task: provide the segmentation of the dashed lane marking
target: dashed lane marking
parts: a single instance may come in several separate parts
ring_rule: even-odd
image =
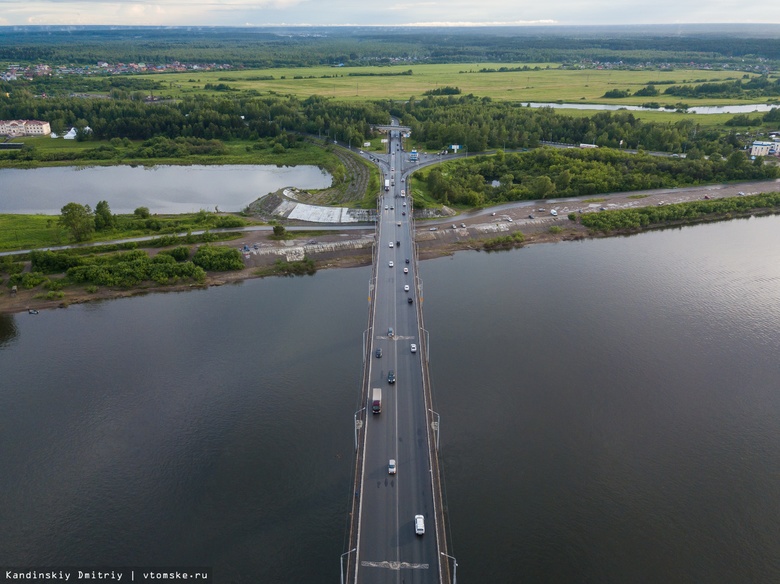
[[[398,571],[402,569],[429,569],[429,564],[416,564],[404,562],[388,561],[375,562],[369,561],[362,561],[360,566],[383,568]]]

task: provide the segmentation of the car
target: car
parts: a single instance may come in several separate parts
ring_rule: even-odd
[[[461,228],[466,228],[466,224],[465,223],[461,223]]]
[[[397,226],[400,227],[401,226],[401,222],[397,222]]]
[[[550,212],[551,215],[553,216],[557,216],[558,214],[557,210],[553,209]]]
[[[393,268],[394,267],[394,263],[393,261],[389,261],[389,264],[388,264],[390,268]]]
[[[389,248],[393,248],[394,246],[393,242],[391,242],[393,241],[389,242]]]
[[[437,231],[438,228],[436,227],[433,227],[429,228],[429,231]]]
[[[409,272],[408,268],[405,267],[403,270],[404,275],[405,274],[408,274],[408,270]]]
[[[395,459],[390,459],[388,465],[388,474],[395,475],[397,471],[397,468]]]
[[[602,211],[606,211],[607,209],[607,208],[602,206],[599,210]]]
[[[492,212],[491,216],[492,214],[492,216],[496,216],[496,212]]]
[[[408,297],[407,300],[408,304],[412,304],[413,303],[413,299],[410,297]]]
[[[745,192],[740,191],[739,193],[738,191],[738,195],[741,196],[745,196]]]
[[[539,208],[538,211],[540,212],[544,212],[547,210],[544,208]]]
[[[381,348],[377,348],[375,352],[375,357],[377,358],[381,358],[383,353]]]
[[[384,209],[387,210],[388,210],[389,206],[388,208],[388,205],[385,205]]]
[[[399,247],[400,247],[400,240],[397,240],[396,242],[396,246]]]
[[[533,219],[535,218],[533,214],[529,214],[528,217],[529,219]]]
[[[406,258],[405,261],[406,264],[409,264],[410,262],[409,258]]]
[[[406,202],[404,202],[403,205],[403,207],[406,207]]]
[[[402,216],[406,216],[406,212],[404,210],[402,213]]]
[[[416,535],[423,535],[425,532],[424,518],[423,515],[415,515],[414,520],[414,527]]]
[[[390,210],[394,210],[394,206],[390,206]]]
[[[387,336],[391,338],[394,337],[394,331],[392,327],[389,327],[388,330]]]
[[[389,370],[387,380],[389,384],[394,384],[396,380],[394,370]]]
[[[411,353],[416,353],[417,351],[417,345],[415,344],[411,344],[410,347]]]
[[[391,172],[394,172],[395,171],[394,167],[391,167]]]
[[[405,182],[405,178],[403,176],[401,179],[401,182]]]
[[[709,200],[711,197],[709,195],[705,195],[703,198],[706,200]]]
[[[452,229],[457,229],[457,225],[453,224],[452,227]]]
[[[509,222],[513,222],[513,219],[511,217],[507,217],[507,221]]]
[[[404,285],[404,291],[408,292],[410,288],[408,284],[406,285]]]

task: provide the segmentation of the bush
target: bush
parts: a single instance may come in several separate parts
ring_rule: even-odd
[[[222,247],[216,247],[208,245],[202,245],[196,252],[192,260],[194,264],[208,271],[223,271],[240,270],[244,268],[244,263],[240,252],[236,248]]]
[[[171,249],[161,251],[160,254],[164,254],[172,257],[178,262],[182,262],[188,259],[190,254],[190,248],[187,246],[178,246],[178,247]]]

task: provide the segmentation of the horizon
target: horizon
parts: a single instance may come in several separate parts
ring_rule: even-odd
[[[742,21],[736,25],[780,25],[780,7],[770,0],[757,0],[734,9],[731,3],[715,0],[690,0],[684,4],[667,0],[635,0],[631,2],[587,2],[564,0],[541,5],[528,2],[509,3],[504,0],[484,0],[478,4],[465,0],[429,0],[413,3],[402,2],[371,6],[359,0],[336,0],[326,3],[310,0],[146,0],[3,0],[3,12],[0,16],[0,27],[25,26],[166,26],[183,27],[194,26],[251,28],[310,27],[344,28],[353,27],[464,28],[579,26],[652,26],[733,25],[736,13]],[[703,14],[707,15],[708,22],[700,22]]]

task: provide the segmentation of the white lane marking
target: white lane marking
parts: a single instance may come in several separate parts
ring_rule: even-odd
[[[361,561],[361,566],[366,567],[373,567],[384,568],[399,571],[402,569],[429,569],[429,564],[411,564],[406,562],[386,561],[379,562],[365,561]]]

